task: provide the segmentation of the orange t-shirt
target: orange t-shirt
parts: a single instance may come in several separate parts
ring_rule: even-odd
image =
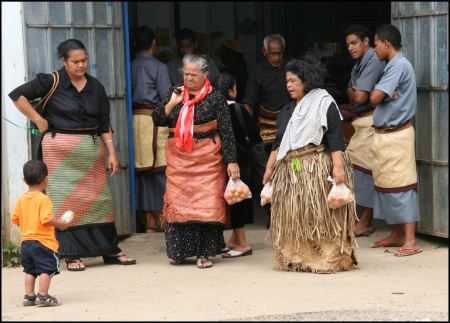
[[[36,240],[40,242],[45,246],[55,252],[58,250],[59,244],[55,237],[55,230],[54,226],[46,224],[53,219],[52,210],[53,206],[49,197],[41,192],[25,192],[18,200],[12,215],[12,223],[19,225],[23,240]]]

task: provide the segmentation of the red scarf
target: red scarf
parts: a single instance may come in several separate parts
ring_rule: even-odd
[[[175,130],[175,142],[178,149],[183,150],[183,149],[187,152],[191,152],[193,143],[194,114],[194,110],[195,104],[202,100],[209,92],[211,88],[210,81],[206,79],[199,93],[191,100],[189,100],[189,92],[186,87],[184,90],[182,104],[183,102],[183,106],[180,111]]]

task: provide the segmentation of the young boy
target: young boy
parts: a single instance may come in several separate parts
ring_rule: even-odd
[[[21,261],[24,268],[25,276],[25,289],[26,293],[24,297],[23,304],[25,306],[35,305],[40,306],[55,306],[60,305],[55,297],[48,294],[49,287],[51,279],[54,275],[59,274],[59,260],[56,253],[59,245],[55,237],[55,226],[62,230],[66,229],[69,225],[53,218],[52,213],[53,206],[49,197],[43,193],[48,184],[48,172],[47,167],[42,161],[36,160],[30,160],[24,164],[23,170],[24,180],[29,187],[29,190],[21,196],[17,202],[12,215],[12,223],[19,225],[23,241],[21,245]],[[35,293],[35,280],[39,275],[39,291],[37,295]]]

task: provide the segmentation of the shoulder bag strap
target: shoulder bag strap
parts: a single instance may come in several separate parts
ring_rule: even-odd
[[[42,106],[44,110],[47,103],[50,98],[53,94],[57,87],[59,83],[59,74],[57,70],[56,72],[52,73],[53,79],[53,83],[51,88],[49,92],[42,98],[41,103]]]

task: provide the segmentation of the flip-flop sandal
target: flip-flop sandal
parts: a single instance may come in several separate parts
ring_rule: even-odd
[[[69,259],[65,258],[65,260],[67,267],[68,271],[84,271],[85,269],[85,267],[81,267],[81,265],[84,265],[81,260],[82,259]],[[76,264],[79,266],[77,267],[69,267],[69,264]]]
[[[177,265],[184,264],[186,262],[185,259],[181,260],[174,260],[170,259],[169,263],[172,265]]]
[[[252,249],[250,249],[246,251],[241,251],[231,250],[227,252],[222,254],[222,257],[225,258],[232,258],[246,256],[252,255]]]
[[[111,256],[106,255],[102,256],[105,264],[109,264],[126,265],[132,265],[136,264],[136,260],[134,259],[132,259],[124,261],[120,261],[119,258],[122,257],[128,257],[124,254],[119,255]]]
[[[205,257],[198,257],[197,260],[197,267],[201,269],[210,268],[214,265],[213,264],[212,261]],[[209,262],[211,264],[206,264]]]
[[[226,247],[219,252],[220,254],[229,252],[231,249],[232,248]]]
[[[400,248],[396,251],[392,253],[394,253],[394,256],[399,257],[409,256],[412,255],[417,254],[423,251],[423,249],[417,248]]]
[[[391,243],[386,240],[381,239],[383,240],[378,240],[373,243],[370,247],[371,248],[378,248],[395,247],[399,247],[401,246],[397,245]]]
[[[355,237],[360,237],[364,236],[368,237],[369,236],[375,232],[375,228],[371,228],[373,229],[370,229],[361,233],[357,234],[355,231]]]

